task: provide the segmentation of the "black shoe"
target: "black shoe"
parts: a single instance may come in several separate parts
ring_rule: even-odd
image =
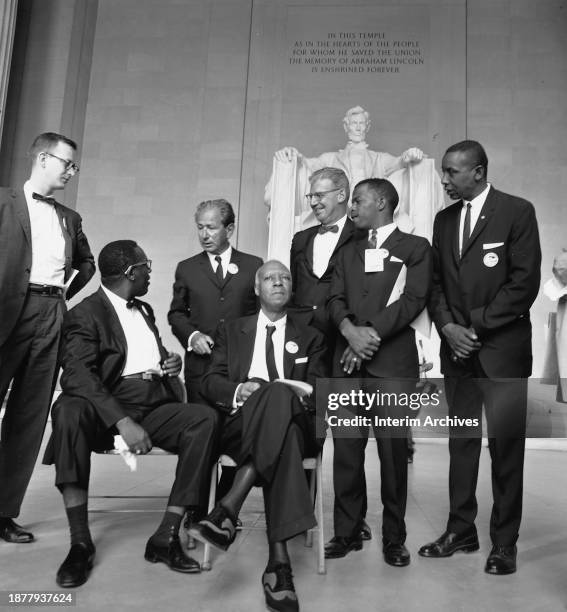
[[[363,541],[368,541],[372,539],[372,534],[370,526],[367,524],[365,520],[363,520],[360,529],[360,539]]]
[[[289,564],[279,563],[269,572],[267,567],[262,576],[262,582],[265,598],[267,609],[274,612],[299,612],[299,605],[293,582],[293,578],[291,568]]]
[[[200,565],[197,561],[190,557],[185,555],[181,547],[179,536],[171,533],[166,544],[155,541],[153,536],[147,541],[144,558],[151,563],[163,562],[172,570],[184,573],[200,573],[201,569]]]
[[[517,568],[516,563],[517,549],[515,545],[513,546],[493,545],[490,555],[488,557],[485,567],[485,572],[494,575],[505,575],[515,573]]]
[[[224,551],[226,551],[235,539],[236,533],[236,522],[219,503],[209,515],[190,528],[189,535],[203,542],[207,542]]]
[[[474,527],[461,534],[458,534],[446,531],[442,536],[435,541],[427,544],[421,547],[418,552],[420,556],[436,558],[448,557],[459,551],[467,553],[474,552],[479,550],[479,544],[476,530]]]
[[[59,568],[56,575],[56,581],[59,586],[65,588],[70,588],[77,587],[85,583],[88,579],[89,573],[92,568],[95,555],[95,546],[91,543],[80,543],[72,545],[67,556]]]
[[[387,541],[383,541],[383,554],[385,562],[392,566],[403,567],[410,564],[410,554],[409,552],[403,543],[396,543]]]
[[[325,558],[329,559],[336,558],[341,558],[353,550],[362,550],[363,545],[359,535],[351,537],[334,536],[325,547]]]
[[[12,518],[0,518],[0,537],[10,543],[28,543],[33,542],[35,538],[32,533],[25,530],[19,525],[14,522]]]

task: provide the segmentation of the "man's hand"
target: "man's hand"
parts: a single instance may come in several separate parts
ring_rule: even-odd
[[[362,359],[354,352],[349,345],[344,351],[342,356],[340,362],[343,366],[343,371],[350,375],[355,369],[360,370]]]
[[[257,382],[253,381],[246,381],[248,382],[241,383],[237,390],[236,399],[237,403],[242,403],[246,401],[250,395],[260,388],[261,384]]]
[[[447,323],[442,329],[442,333],[446,338],[453,353],[458,358],[465,359],[470,357],[472,353],[480,349],[481,345],[473,328],[466,328],[460,325],[453,323]]]
[[[205,334],[200,332],[196,332],[191,339],[191,348],[196,354],[201,355],[211,354],[214,343],[213,339],[209,336]]]
[[[283,162],[291,162],[299,156],[298,150],[294,147],[285,147],[275,152],[275,157],[278,161]]]
[[[357,355],[366,360],[371,359],[373,355],[378,349],[380,345],[380,338],[374,327],[364,326],[355,326],[350,320],[345,318],[341,323],[339,329],[351,348]]]
[[[164,360],[161,366],[164,374],[168,376],[178,376],[181,371],[182,364],[182,360],[179,354],[173,353],[168,353],[168,357]]]
[[[132,453],[137,454],[147,454],[152,448],[152,444],[149,436],[143,427],[135,422],[129,417],[125,417],[116,423],[116,427]]]
[[[412,147],[403,152],[401,156],[402,163],[406,166],[411,164],[420,162],[424,158],[424,154],[422,150],[416,147]]]

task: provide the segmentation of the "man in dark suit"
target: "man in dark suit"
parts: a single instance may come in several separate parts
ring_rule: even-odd
[[[233,486],[209,515],[190,530],[191,535],[226,550],[234,540],[237,515],[253,484],[263,485],[269,547],[269,561],[262,578],[267,606],[278,610],[298,610],[298,602],[293,583],[286,541],[316,524],[309,492],[302,465],[302,457],[316,455],[320,447],[315,440],[315,403],[309,398],[300,399],[287,384],[270,382],[282,378],[304,381],[314,386],[317,378],[325,374],[325,341],[320,332],[308,327],[286,310],[291,294],[292,281],[289,270],[278,261],[269,261],[256,272],[255,290],[260,299],[261,309],[258,315],[241,318],[224,324],[213,352],[212,364],[203,381],[203,392],[225,417],[221,434],[221,450],[234,458],[238,466]],[[319,433],[324,436],[324,422]]]
[[[482,146],[476,141],[464,141],[449,147],[442,161],[442,182],[447,193],[456,203],[437,214],[434,225],[433,243],[434,259],[434,285],[429,308],[441,339],[441,362],[450,417],[477,419],[478,427],[466,429],[455,426],[450,429],[449,449],[450,455],[449,482],[450,511],[446,530],[439,539],[422,547],[419,552],[424,557],[447,557],[458,551],[473,552],[479,548],[475,522],[477,511],[476,488],[482,437],[482,405],[485,409],[492,468],[493,506],[490,525],[490,533],[493,546],[485,567],[486,573],[499,575],[516,572],[516,545],[521,517],[523,470],[527,400],[527,382],[532,366],[530,308],[539,291],[541,254],[534,207],[528,201],[497,191],[487,181],[487,156]]]
[[[426,239],[401,232],[393,221],[393,214],[398,202],[398,195],[393,185],[385,179],[367,179],[357,184],[353,192],[351,215],[357,230],[365,230],[341,250],[334,271],[328,304],[331,319],[340,332],[335,352],[333,375],[339,377],[358,371],[362,388],[371,392],[380,391],[397,394],[415,391],[419,368],[414,329],[410,325],[425,307],[431,287],[432,263],[430,246]],[[344,430],[333,428],[334,448],[333,476],[335,493],[334,518],[335,535],[326,547],[326,558],[344,557],[350,550],[361,550],[360,523],[364,506],[364,453],[368,437],[368,427],[361,427],[354,437]],[[406,531],[404,519],[407,495],[407,426],[381,431],[372,419],[379,453],[383,510],[382,536],[384,560],[394,566],[407,566],[411,560],[405,545]],[[383,405],[375,411],[378,417],[406,417],[405,408]]]
[[[61,134],[45,133],[35,138],[30,151],[32,162],[31,176],[21,189],[3,190],[0,196],[0,292],[2,304],[0,318],[0,409],[11,383],[11,389],[3,418],[0,446],[0,537],[8,542],[25,543],[33,541],[34,536],[12,520],[18,516],[40,447],[57,376],[57,353],[65,302],[82,288],[95,272],[94,260],[81,226],[81,217],[74,211],[58,203],[53,197],[54,191],[62,189],[79,170],[75,160],[77,144]]]
[[[187,507],[202,504],[206,498],[207,482],[215,441],[216,413],[208,406],[183,403],[183,388],[177,378],[181,368],[181,356],[166,351],[161,342],[150,305],[135,299],[147,293],[152,262],[133,240],[111,242],[102,249],[99,258],[102,287],[72,309],[65,317],[61,354],[63,370],[61,382],[63,392],[54,405],[52,413],[53,432],[43,462],[56,464],[56,484],[62,494],[71,534],[71,550],[57,572],[57,583],[63,587],[74,587],[84,583],[93,564],[95,549],[89,529],[87,509],[91,451],[113,448],[113,435],[119,434],[131,453],[140,454],[149,453],[153,444],[178,455],[177,468],[166,511],[159,527],[146,544],[145,559],[154,563],[161,561],[173,570],[186,573],[200,572],[199,563],[183,554],[177,532]]]
[[[168,319],[173,332],[185,350],[185,380],[189,401],[202,401],[201,380],[209,364],[216,330],[220,323],[242,316],[254,314],[258,309],[254,288],[254,274],[263,262],[258,257],[241,252],[231,247],[229,240],[234,231],[235,216],[231,204],[223,199],[202,201],[197,208],[195,216],[199,239],[203,252],[181,262],[177,266],[173,288],[173,297],[168,315]]]

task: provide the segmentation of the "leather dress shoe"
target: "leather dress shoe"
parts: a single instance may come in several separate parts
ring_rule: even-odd
[[[34,537],[32,533],[25,530],[19,525],[14,522],[12,518],[0,518],[0,537],[10,543],[29,543],[34,541]]]
[[[426,557],[439,558],[448,557],[459,551],[467,553],[474,552],[479,550],[479,545],[477,533],[475,528],[471,528],[463,533],[459,534],[447,531],[439,538],[435,541],[427,544],[421,547],[418,552],[420,556]]]
[[[360,539],[363,541],[368,541],[372,539],[372,534],[370,526],[369,526],[365,520],[363,520],[360,529]]]
[[[491,552],[488,557],[485,567],[485,572],[494,575],[506,575],[516,572],[516,561],[517,549],[515,545],[513,546],[493,545]]]
[[[189,535],[205,543],[208,543],[224,551],[226,551],[233,542],[236,536],[236,519],[232,518],[221,504],[217,504],[210,514],[189,529]]]
[[[383,554],[385,562],[392,566],[403,567],[410,564],[410,554],[406,547],[403,543],[396,543],[388,541],[384,541],[383,546]]]
[[[341,558],[353,550],[362,550],[363,545],[359,535],[351,537],[334,536],[325,547],[325,558],[330,559],[337,558]]]
[[[172,570],[184,573],[200,573],[201,569],[200,565],[197,561],[190,557],[185,555],[182,549],[178,534],[170,534],[166,544],[161,542],[154,540],[153,535],[147,542],[144,556],[146,560],[152,563],[163,562]]]
[[[289,564],[281,563],[277,564],[270,572],[267,567],[262,576],[262,581],[267,609],[273,612],[299,612],[299,608],[298,599],[295,590],[291,568]]]
[[[59,568],[56,575],[56,582],[60,587],[69,588],[77,587],[85,583],[88,579],[89,573],[92,568],[95,555],[95,548],[93,544],[80,542],[72,545],[67,556]]]

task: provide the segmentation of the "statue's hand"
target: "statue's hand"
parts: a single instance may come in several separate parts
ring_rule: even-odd
[[[402,153],[401,157],[402,163],[406,166],[410,164],[420,162],[424,158],[424,154],[422,150],[416,147],[411,147]]]
[[[299,155],[298,150],[294,147],[285,147],[275,152],[275,157],[278,161],[283,162],[291,162],[295,160]]]

